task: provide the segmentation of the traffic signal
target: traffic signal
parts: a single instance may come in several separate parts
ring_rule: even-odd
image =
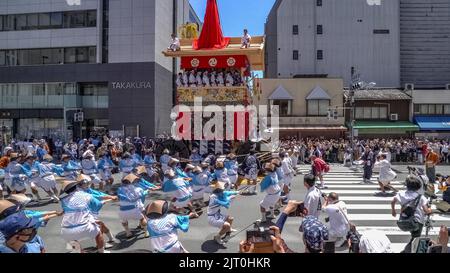
[[[78,112],[74,114],[74,122],[83,122],[84,120],[84,113],[82,112]]]
[[[335,110],[333,114],[334,119],[337,120],[338,120],[339,116],[339,114],[338,110]]]

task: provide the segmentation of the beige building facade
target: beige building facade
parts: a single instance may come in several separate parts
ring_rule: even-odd
[[[263,105],[271,106],[275,105],[279,106],[279,126],[271,126],[272,129],[279,131],[281,138],[286,137],[294,137],[301,138],[314,137],[335,138],[344,137],[346,131],[343,104],[343,79],[321,78],[296,78],[294,79],[257,79],[255,85],[254,104],[258,106]]]

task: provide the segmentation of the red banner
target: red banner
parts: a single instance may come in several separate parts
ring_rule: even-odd
[[[227,127],[228,125],[224,119],[224,125],[223,132],[224,134],[222,139],[216,139],[219,140],[223,140],[244,141],[249,139],[249,132],[250,128],[249,124],[250,120],[250,113],[246,111],[247,112],[235,112],[233,116],[233,121],[234,127],[231,136],[227,131]],[[203,126],[201,127],[202,135],[202,139],[196,139],[194,135],[193,112],[180,112],[176,121],[176,131],[177,137],[186,140],[217,140],[215,139],[210,139],[203,134]]]
[[[209,56],[187,57],[181,57],[181,69],[215,69],[238,68],[247,68],[249,64],[248,60],[246,55],[231,55],[227,56]]]

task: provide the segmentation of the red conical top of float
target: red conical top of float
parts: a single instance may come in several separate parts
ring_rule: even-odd
[[[194,41],[193,47],[197,50],[204,49],[221,49],[227,47],[229,43],[230,39],[223,36],[218,9],[217,2],[216,0],[207,0],[207,4],[202,31],[200,36],[198,40]]]

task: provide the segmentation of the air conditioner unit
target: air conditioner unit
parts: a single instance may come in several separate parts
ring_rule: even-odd
[[[405,84],[405,90],[408,91],[413,91],[414,89],[414,84],[410,83],[406,83],[408,84]]]
[[[390,120],[393,121],[398,121],[399,117],[398,114],[391,114],[390,116]]]
[[[446,84],[446,90],[450,90],[450,83],[448,84]]]

